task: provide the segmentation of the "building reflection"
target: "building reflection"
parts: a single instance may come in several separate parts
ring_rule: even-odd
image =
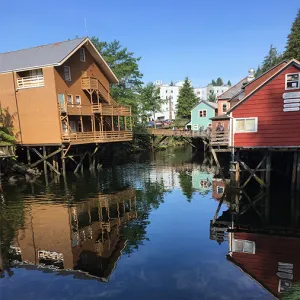
[[[96,278],[107,282],[115,267],[126,245],[126,240],[121,233],[122,228],[131,220],[137,217],[136,202],[136,193],[134,189],[128,189],[112,194],[100,194],[96,197],[69,206],[52,203],[31,203],[25,213],[25,222],[23,228],[18,231],[15,242],[10,251],[12,260],[22,262],[15,267],[30,269],[54,270],[61,274],[71,273],[76,277]]]
[[[230,203],[229,208],[220,215],[211,220],[210,233],[210,238],[217,241],[220,244],[224,242],[228,244],[228,252],[226,258],[243,272],[247,274],[262,286],[274,296],[279,297],[285,291],[295,283],[300,281],[300,239],[299,216],[299,205],[300,199],[291,201],[286,197],[279,195],[260,192],[254,197],[249,196],[246,191],[240,191],[237,193],[227,194],[224,198],[230,199]]]

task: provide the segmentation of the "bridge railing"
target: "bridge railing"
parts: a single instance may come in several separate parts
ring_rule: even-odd
[[[151,135],[170,136],[176,136],[193,137],[197,137],[208,138],[209,136],[209,134],[207,132],[203,131],[199,132],[201,131],[182,130],[163,129],[156,129],[150,128],[152,129],[148,129],[148,133],[153,134]]]

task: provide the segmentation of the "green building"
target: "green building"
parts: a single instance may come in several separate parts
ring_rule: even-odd
[[[217,103],[205,101],[206,100],[201,100],[191,111],[191,122],[187,125],[190,125],[191,129],[191,130],[198,131],[200,130],[200,128],[206,129],[210,124],[211,126],[211,122],[210,118],[215,117],[217,114]]]
[[[213,174],[211,173],[204,172],[200,170],[196,169],[195,168],[192,172],[192,183],[193,189],[194,189],[200,192],[200,194],[207,194],[212,188]]]

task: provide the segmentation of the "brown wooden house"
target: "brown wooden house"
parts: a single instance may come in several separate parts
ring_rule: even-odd
[[[8,109],[10,114],[14,116],[14,126],[18,145],[34,147],[41,146],[69,147],[71,145],[90,144],[111,142],[130,141],[132,137],[131,107],[119,105],[110,94],[110,84],[118,83],[118,79],[92,43],[90,39],[85,37],[37,47],[0,54],[0,98],[1,106]]]

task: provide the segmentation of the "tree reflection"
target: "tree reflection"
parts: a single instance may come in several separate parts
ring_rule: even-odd
[[[192,198],[194,190],[193,188],[192,179],[192,175],[186,172],[182,171],[180,171],[179,174],[179,180],[180,186],[184,195],[186,196],[188,202],[190,202]]]

